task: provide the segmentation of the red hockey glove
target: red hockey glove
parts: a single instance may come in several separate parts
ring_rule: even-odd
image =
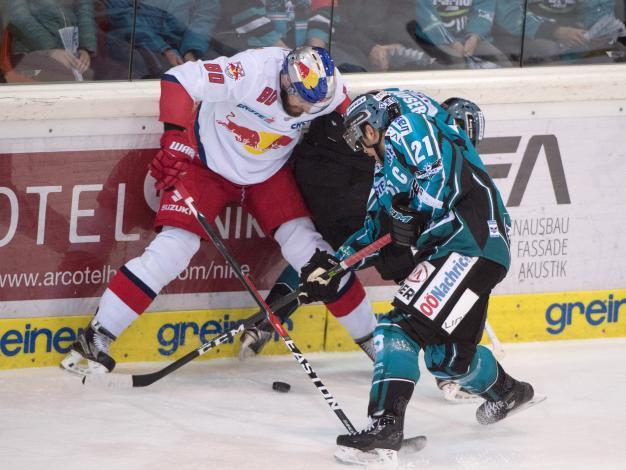
[[[156,179],[155,188],[161,190],[169,188],[175,185],[186,172],[192,159],[195,155],[195,152],[184,132],[179,130],[166,130],[161,137],[161,148],[150,163],[149,167],[151,175]]]

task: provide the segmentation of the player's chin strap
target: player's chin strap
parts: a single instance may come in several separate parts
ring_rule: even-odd
[[[348,431],[352,434],[356,433],[356,430],[328,389],[321,381],[307,360],[283,327],[280,321],[272,309],[266,303],[250,279],[243,271],[240,266],[211,227],[205,216],[198,210],[192,197],[183,185],[179,183],[174,191],[174,197],[182,199],[204,230],[215,246],[231,266],[239,279],[258,305],[265,313],[271,325],[282,339],[297,361],[303,368],[311,380],[320,392],[328,405],[333,411]],[[369,249],[355,262],[354,255],[325,273],[324,276],[333,277],[349,267],[349,262],[353,264],[374,252],[391,241],[391,237],[387,236],[367,247]],[[275,309],[280,308],[275,305]]]

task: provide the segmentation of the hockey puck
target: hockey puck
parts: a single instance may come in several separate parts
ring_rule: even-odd
[[[279,392],[284,393],[285,393],[289,392],[291,387],[288,383],[278,381],[274,381],[272,385],[272,389]]]

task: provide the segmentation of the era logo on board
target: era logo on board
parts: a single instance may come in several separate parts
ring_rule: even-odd
[[[563,163],[557,137],[551,135],[533,135],[529,140],[524,151],[521,162],[506,204],[507,207],[519,207],[539,157],[543,150],[546,159],[550,178],[557,204],[571,204]],[[484,138],[478,150],[481,156],[492,154],[506,154],[517,153],[521,142],[522,136]],[[513,164],[486,164],[487,171],[493,179],[507,179]]]

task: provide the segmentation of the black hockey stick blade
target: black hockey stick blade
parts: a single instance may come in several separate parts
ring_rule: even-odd
[[[170,374],[194,359],[219,345],[231,340],[234,336],[255,325],[266,317],[263,311],[259,311],[249,317],[232,329],[215,338],[183,356],[162,369],[151,373],[143,374],[120,374],[116,373],[87,375],[82,378],[82,383],[87,386],[95,386],[103,388],[121,388],[144,387],[148,386]]]

